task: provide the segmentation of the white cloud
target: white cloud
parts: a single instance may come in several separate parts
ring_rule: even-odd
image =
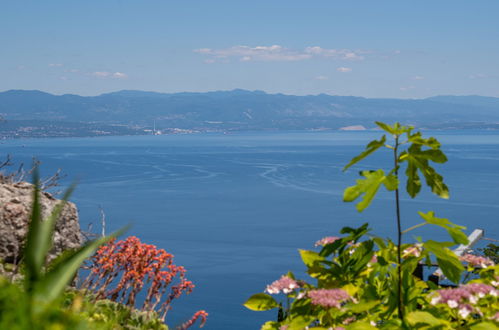
[[[68,69],[64,71],[66,72],[73,73],[77,73],[81,71],[77,69]]]
[[[352,69],[348,67],[338,67],[337,70],[339,72],[345,73],[353,71],[352,70]]]
[[[345,60],[356,61],[364,59],[364,54],[370,53],[370,51],[355,51],[347,49],[328,49],[316,46],[312,47],[307,47],[302,50],[289,49],[279,45],[250,47],[249,46],[240,45],[222,49],[200,48],[193,51],[208,57],[210,61],[205,63],[212,63],[216,61],[227,60],[231,58],[235,58],[242,62],[257,61],[298,61],[307,60],[313,58],[328,58],[340,60]]]
[[[92,75],[92,76],[100,78],[109,78],[124,79],[128,78],[128,75],[124,73],[120,72],[114,72],[114,73],[106,71],[97,71],[90,74]]]
[[[64,65],[60,63],[52,63],[47,65],[50,67],[61,67]]]
[[[93,76],[102,78],[109,77],[112,73],[104,71],[97,71],[95,72],[94,72],[90,75],[94,75]]]
[[[412,80],[424,80],[425,78],[425,77],[417,75],[413,77],[412,76]]]
[[[329,78],[329,77],[321,75],[317,76],[313,79],[320,80],[328,80]]]
[[[226,59],[234,57],[244,62],[253,61],[295,61],[307,59],[311,57],[309,54],[305,54],[290,50],[278,45],[273,45],[271,46],[258,46],[254,47],[244,46],[235,46],[224,49],[216,49],[204,48],[193,50],[197,53],[211,56],[209,64],[222,59]]]
[[[124,73],[120,72],[117,72],[113,73],[112,77],[115,78],[120,79],[124,79],[128,78],[128,75]]]
[[[405,87],[400,87],[399,89],[402,91],[408,91],[416,88],[414,87],[416,86],[409,86]]]
[[[312,54],[316,56],[320,56],[324,57],[345,60],[353,60],[351,61],[359,60],[363,60],[364,58],[363,54],[371,53],[368,51],[355,51],[347,49],[327,49],[317,46],[312,47],[307,47],[305,50],[306,53]]]
[[[63,76],[62,76],[58,79],[65,81],[69,80],[68,79],[67,77]]]

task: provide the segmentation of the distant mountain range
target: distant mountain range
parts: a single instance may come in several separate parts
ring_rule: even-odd
[[[4,136],[58,136],[62,136],[117,134],[144,134],[150,131],[155,123],[158,131],[168,132],[187,131],[266,130],[338,129],[350,126],[372,128],[375,120],[390,122],[398,121],[421,128],[438,128],[445,129],[480,128],[499,129],[499,98],[476,96],[439,96],[422,99],[377,99],[348,96],[320,95],[298,96],[235,89],[237,90],[200,93],[175,93],[171,94],[128,90],[88,97],[68,94],[58,96],[39,91],[11,90],[0,93],[0,115],[4,120],[0,125],[0,134]]]

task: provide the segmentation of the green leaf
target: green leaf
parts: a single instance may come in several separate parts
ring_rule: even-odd
[[[437,149],[433,150],[432,148],[431,150],[427,150],[421,151],[420,156],[420,157],[436,163],[444,163],[448,160],[446,156],[441,150]]]
[[[40,202],[39,201],[39,176],[38,169],[36,167],[33,173],[33,182],[34,186],[33,193],[32,211],[31,212],[29,230],[26,239],[26,244],[24,249],[25,263],[26,269],[25,286],[28,292],[32,290],[32,285],[38,278],[41,274],[42,269],[46,255],[44,254],[40,254],[38,247],[47,239],[41,233],[42,219]]]
[[[362,301],[362,300],[358,303],[350,303],[346,305],[346,308],[354,313],[361,313],[372,309],[380,304],[380,301],[376,300],[370,301]]]
[[[383,185],[384,183],[386,189],[390,191],[393,191],[397,189],[398,187],[399,181],[396,175],[390,174],[389,176],[388,174],[383,182]]]
[[[422,133],[420,132],[416,132],[416,133],[408,135],[408,142],[415,144],[423,145],[429,147],[433,149],[437,149],[440,148],[440,142],[436,139],[434,137],[426,138],[428,139],[422,138]]]
[[[407,321],[408,321],[410,325],[415,326],[415,325],[420,323],[427,324],[431,326],[438,326],[442,324],[442,321],[431,314],[432,313],[427,312],[419,311],[415,311],[410,313],[407,315]]]
[[[427,150],[425,151],[421,150],[421,145],[413,144],[406,151],[402,152],[399,158],[399,162],[407,162],[408,164],[406,171],[407,179],[406,190],[413,199],[418,194],[421,188],[421,184],[418,171],[425,177],[426,184],[430,187],[432,192],[442,198],[447,199],[449,198],[449,192],[448,187],[444,184],[442,176],[436,172],[434,168],[429,165],[429,160],[433,161],[442,162],[447,161],[439,157],[435,156],[434,150]],[[442,152],[443,157],[445,157]]]
[[[25,250],[24,252],[26,260],[27,275],[25,279],[25,284],[28,290],[31,290],[33,283],[37,281],[41,275],[48,253],[52,247],[53,235],[56,223],[65,205],[75,186],[73,185],[65,192],[61,201],[53,209],[48,219],[42,220],[41,215],[41,207],[39,199],[40,190],[39,185],[39,177],[38,170],[36,167],[33,173],[33,183],[34,185],[32,210],[29,230],[27,236]]]
[[[404,133],[409,133],[411,132],[413,128],[409,126],[404,126],[397,122],[392,125],[389,125],[385,123],[376,121],[375,124],[383,130],[393,135],[397,135],[398,136],[403,134]]]
[[[461,244],[465,245],[469,243],[468,237],[467,236],[460,228],[456,227],[450,227],[452,228],[447,228],[447,230],[449,234],[452,238],[455,243],[457,244]]]
[[[383,130],[391,134],[395,134],[395,130],[389,125],[385,123],[376,121],[375,124]]]
[[[471,330],[490,330],[499,329],[499,327],[494,324],[494,323],[485,321],[487,322],[482,322],[475,324],[470,327]]]
[[[418,213],[427,223],[439,226],[447,230],[449,234],[453,240],[456,244],[468,244],[468,239],[466,234],[461,230],[467,228],[460,226],[454,224],[445,218],[439,218],[435,217],[434,211],[429,211],[428,213],[418,212]]]
[[[361,212],[368,207],[373,199],[382,183],[384,183],[387,181],[387,177],[382,169],[379,169],[375,171],[362,171],[361,175],[365,177],[365,179],[357,179],[356,181],[357,185],[346,188],[344,192],[344,196],[343,200],[346,202],[351,202],[357,199],[359,196],[364,195],[362,201],[357,204],[356,207],[359,212]],[[393,181],[393,179],[388,179],[389,182]]]
[[[260,330],[279,330],[280,328],[280,326],[278,322],[273,321],[269,321],[262,325],[262,326]]]
[[[407,167],[405,173],[407,177],[406,190],[411,197],[414,198],[420,191],[422,186],[421,181],[419,175],[417,171],[417,167],[414,162],[408,161]],[[404,161],[405,158],[401,158],[408,155],[404,152],[400,158],[400,161]]]
[[[366,147],[366,150],[364,151],[360,154],[352,159],[343,169],[343,171],[347,170],[350,167],[366,157],[384,145],[386,141],[386,137],[384,134],[381,139],[378,141],[379,140],[374,140],[369,143]]]
[[[346,330],[369,330],[378,329],[374,326],[373,326],[367,322],[363,321],[359,321],[349,324],[346,328]]]
[[[448,279],[456,284],[460,282],[462,272],[464,271],[464,268],[460,262],[457,258],[454,260],[448,258],[444,259],[440,258],[437,257],[437,262],[443,273]]]
[[[288,330],[302,330],[311,324],[310,323],[316,318],[306,315],[300,315],[295,317],[294,317],[288,325]]]
[[[313,251],[305,250],[300,249],[299,252],[302,259],[302,260],[306,266],[311,267],[318,262],[323,261],[326,259],[318,254],[320,253],[318,253]]]
[[[74,277],[76,273],[81,266],[85,259],[92,255],[99,246],[106,243],[114,237],[122,234],[127,229],[124,228],[113,234],[90,242],[74,251],[64,258],[64,261],[57,264],[39,279],[34,288],[34,294],[37,301],[50,303],[59,297]]]
[[[418,213],[427,223],[440,226],[444,228],[449,225],[452,224],[448,219],[444,218],[439,218],[435,217],[435,215],[434,211],[429,211],[428,213],[418,212]]]
[[[259,293],[250,297],[244,304],[245,307],[251,310],[258,311],[264,311],[279,307],[279,305],[275,299],[269,295],[264,293]]]
[[[447,247],[450,243],[438,242],[430,240],[424,243],[424,248],[435,255],[437,258],[437,262],[443,273],[448,279],[455,283],[459,283],[461,275],[464,270],[464,268],[458,257],[450,250]]]

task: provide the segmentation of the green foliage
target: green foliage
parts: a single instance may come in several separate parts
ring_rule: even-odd
[[[394,167],[388,170],[386,176],[384,171],[380,169],[371,171],[362,171],[360,174],[366,179],[360,179],[356,181],[356,185],[346,188],[344,196],[344,201],[351,202],[355,200],[364,193],[364,200],[356,205],[359,212],[367,208],[376,194],[382,183],[388,191],[392,191],[398,188],[398,183],[399,179],[397,174],[401,163],[407,163],[406,173],[406,189],[408,194],[413,198],[419,194],[422,186],[420,176],[421,174],[425,179],[427,184],[436,195],[442,198],[448,198],[449,194],[448,187],[444,184],[442,175],[441,177],[429,163],[432,162],[441,164],[446,162],[447,158],[444,153],[440,150],[440,143],[433,137],[427,138],[423,138],[420,132],[412,133],[413,128],[396,123],[393,125],[389,125],[379,122],[375,122],[380,128],[394,137],[394,146],[386,144],[386,137],[384,134],[381,139],[372,141],[367,145],[366,150],[351,160],[344,168],[345,170],[362,160],[377,150],[384,147],[395,151],[395,156]],[[405,135],[406,137],[404,141],[400,141],[400,138]],[[401,149],[406,146],[405,150]]]
[[[250,297],[243,305],[249,309],[256,311],[262,311],[269,310],[274,308],[279,307],[279,305],[275,299],[269,295],[263,293],[259,293]]]
[[[432,210],[427,213],[419,212],[418,213],[426,222],[428,224],[436,225],[446,229],[449,234],[452,238],[455,244],[461,244],[465,245],[468,244],[468,239],[466,235],[461,231],[467,228],[465,227],[454,224],[445,218],[439,218],[435,217],[435,214]]]
[[[435,255],[437,259],[438,264],[442,270],[445,276],[450,280],[455,283],[459,283],[464,267],[456,255],[447,247],[450,244],[430,240],[424,243],[424,248],[429,252]]]
[[[155,312],[144,312],[107,299],[101,300],[95,300],[93,296],[79,291],[70,290],[65,293],[64,305],[66,309],[70,310],[86,320],[94,326],[104,329],[140,329],[163,330],[169,329]]]
[[[24,270],[23,286],[13,283],[0,276],[0,329],[132,329],[167,329],[163,322],[159,319],[155,313],[142,313],[122,305],[106,301],[90,302],[89,297],[81,294],[67,291],[68,284],[72,281],[84,260],[94,253],[99,246],[117,236],[122,230],[110,236],[91,241],[79,248],[66,252],[55,260],[50,266],[46,266],[47,255],[52,246],[52,240],[55,224],[64,206],[72,191],[73,187],[66,192],[63,199],[54,209],[47,219],[42,220],[39,198],[38,173],[35,169],[34,179],[33,203],[29,229],[25,246],[23,263],[20,268]]]
[[[38,171],[34,170],[34,177],[33,204],[31,218],[24,254],[25,258],[24,262],[25,268],[24,286],[30,308],[30,316],[35,319],[39,313],[43,313],[50,305],[60,298],[67,286],[76,274],[84,260],[94,253],[98,247],[117,235],[116,234],[93,241],[88,242],[87,244],[66,254],[63,261],[59,262],[52,267],[46,269],[45,264],[48,253],[52,246],[52,239],[56,221],[59,217],[62,210],[74,187],[67,190],[61,202],[56,206],[47,219],[42,220],[39,199],[39,183]]]
[[[379,141],[375,140],[370,142],[366,147],[366,150],[357,156],[352,159],[343,169],[343,171],[347,170],[349,168],[353,165],[365,158],[377,150],[385,145],[386,140],[386,136],[384,134],[381,139]]]
[[[375,171],[362,171],[361,174],[365,179],[358,179],[355,186],[348,187],[344,192],[344,196],[343,200],[346,202],[351,202],[357,199],[359,196],[364,195],[362,201],[356,205],[357,210],[361,212],[368,207],[382,184],[384,185],[387,190],[394,191],[398,186],[398,180],[393,174],[385,175],[383,170],[379,169]]]
[[[478,249],[483,255],[489,258],[495,263],[499,263],[499,245],[493,244],[494,243],[490,243],[484,248]]]
[[[31,329],[95,329],[99,330],[138,329],[167,330],[168,328],[155,313],[145,313],[108,300],[95,301],[92,296],[76,291],[69,290],[63,293],[59,302],[46,305],[43,313],[38,313],[35,320],[29,318],[29,299],[21,286],[11,283],[4,278],[0,277],[0,329],[24,330]]]
[[[432,167],[432,163],[441,164],[448,160],[440,148],[440,143],[434,137],[424,138],[420,132],[413,133],[413,128],[398,124],[390,125],[376,122],[379,127],[394,138],[393,145],[386,144],[386,135],[369,143],[364,151],[354,158],[345,166],[344,171],[381,148],[387,148],[393,151],[393,167],[386,170],[378,169],[359,172],[362,178],[357,180],[355,185],[345,189],[343,201],[352,202],[360,199],[356,206],[359,212],[364,211],[374,199],[380,188],[395,192],[398,238],[396,243],[389,239],[370,236],[367,223],[358,228],[345,227],[341,231],[344,237],[326,237],[315,244],[323,245],[320,252],[305,250],[299,252],[311,280],[296,279],[292,272],[267,287],[267,292],[272,294],[285,293],[286,308],[282,310],[282,302],[262,293],[252,296],[244,305],[253,310],[265,310],[279,308],[279,319],[264,324],[261,329],[334,329],[339,328],[356,329],[496,329],[499,325],[499,266],[490,266],[490,259],[479,262],[487,268],[479,270],[469,264],[467,270],[475,273],[475,278],[471,284],[462,283],[462,275],[466,270],[459,258],[449,248],[457,244],[467,244],[468,240],[463,231],[466,227],[459,226],[444,218],[438,218],[433,211],[418,214],[425,221],[403,231],[401,225],[399,198],[400,166],[406,164],[405,175],[405,190],[414,199],[422,189],[421,176],[434,194],[442,198],[449,198],[448,187],[444,184],[443,177]],[[447,243],[420,239],[414,244],[402,243],[402,234],[426,225],[432,225],[446,230],[451,240]],[[437,262],[445,277],[460,286],[456,291],[446,291],[431,281],[426,282],[414,275],[419,267],[432,264]],[[497,256],[497,249],[489,248],[486,253]]]
[[[498,290],[499,266],[485,268],[478,271],[479,278],[471,282],[490,288],[490,292],[472,299],[468,303],[460,302],[458,306],[449,307],[447,303],[431,303],[441,288],[430,282],[426,282],[414,275],[415,268],[432,254],[442,260],[440,264],[447,277],[459,282],[454,276],[460,275],[463,267],[459,260],[448,248],[451,242],[436,242],[430,240],[420,245],[403,244],[402,273],[403,294],[402,299],[406,313],[403,320],[399,320],[397,312],[397,274],[398,264],[396,254],[397,246],[389,240],[366,235],[370,230],[364,225],[358,228],[345,227],[342,231],[344,235],[324,245],[319,252],[311,250],[299,250],[300,254],[310,279],[296,279],[292,272],[285,275],[287,281],[276,285],[285,295],[285,299],[263,293],[255,294],[244,304],[247,308],[257,311],[276,310],[285,303],[284,317],[276,321],[269,321],[263,325],[261,329],[280,329],[285,325],[289,329],[334,329],[338,327],[349,329],[472,329],[487,325],[491,329],[495,329],[499,324],[495,314],[499,309]],[[333,306],[330,302],[334,300],[334,295],[330,296],[329,300],[315,301],[311,293],[321,290],[333,290],[342,289],[350,297]],[[463,317],[461,309],[465,308],[466,304],[472,305],[473,311]],[[284,283],[288,283],[288,291],[284,293]],[[454,269],[460,269],[458,273],[454,273]]]

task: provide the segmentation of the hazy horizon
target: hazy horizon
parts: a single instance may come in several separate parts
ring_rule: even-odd
[[[0,29],[11,32],[1,34],[2,53],[0,90],[14,89],[43,90],[56,94],[96,95],[118,90],[151,90],[170,93],[186,91],[201,92],[239,88],[294,95],[312,95],[317,94],[352,95],[370,98],[424,98],[436,95],[479,95],[499,97],[499,21],[497,17],[499,2],[490,0],[480,2],[430,1],[404,2],[392,0],[380,2],[365,1],[347,2],[319,0],[313,2],[265,1],[240,2],[216,0],[208,2],[169,2],[154,0],[147,3],[109,0],[104,2],[93,0],[79,3],[56,0],[48,2],[29,1],[3,3],[0,7]]]
[[[103,95],[124,92],[138,92],[162,94],[179,94],[186,93],[199,94],[208,93],[227,92],[242,91],[255,93],[262,92],[271,95],[278,95],[278,94],[290,96],[316,96],[323,95],[345,97],[354,97],[370,99],[387,99],[418,100],[422,100],[437,97],[445,96],[468,97],[482,97],[499,98],[499,96],[493,96],[474,94],[437,94],[425,97],[368,97],[360,95],[344,95],[328,93],[306,94],[301,95],[299,94],[291,94],[283,92],[271,92],[259,89],[251,90],[240,88],[232,88],[234,89],[218,90],[194,91],[187,90],[176,92],[171,92],[150,90],[130,89],[122,89],[105,92],[97,94],[88,95],[75,93],[53,93],[45,90],[37,89],[12,89],[0,90],[0,93],[3,93],[12,91],[35,92],[40,92],[56,96],[73,95],[85,97],[95,97]]]

